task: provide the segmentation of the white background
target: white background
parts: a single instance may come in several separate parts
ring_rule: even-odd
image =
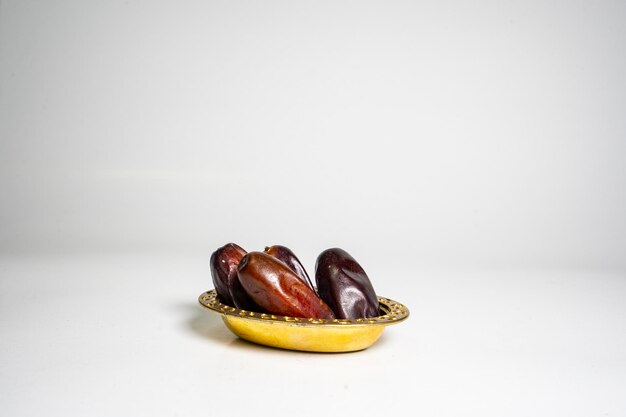
[[[0,2],[0,399],[5,415],[181,415],[277,411],[312,415],[324,411],[378,413],[413,409],[424,415],[626,415],[626,215],[626,3],[613,1],[564,2],[258,1],[4,1]],[[312,274],[317,253],[336,245],[349,251],[366,268],[378,293],[406,303],[413,313],[407,322],[387,330],[380,342],[367,351],[344,355],[315,355],[262,348],[235,339],[215,317],[195,304],[198,294],[212,287],[206,261],[213,250],[231,240],[252,251],[273,243],[291,246]]]

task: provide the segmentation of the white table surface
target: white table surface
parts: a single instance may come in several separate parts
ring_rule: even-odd
[[[483,271],[456,270],[388,271],[406,278],[385,281],[383,277],[371,277],[379,293],[407,304],[412,314],[406,322],[387,328],[379,341],[366,351],[344,354],[319,354],[287,351],[255,345],[236,338],[224,326],[220,318],[197,303],[198,295],[211,287],[206,259],[193,256],[142,255],[4,256],[0,261],[0,400],[2,415],[14,417],[41,415],[86,416],[150,416],[350,415],[357,416],[404,413],[428,416],[626,416],[626,277],[620,273],[569,270]]]

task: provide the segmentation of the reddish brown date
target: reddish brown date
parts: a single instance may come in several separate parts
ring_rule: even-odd
[[[377,296],[367,275],[359,263],[345,251],[338,248],[324,250],[317,258],[315,276],[319,295],[333,311],[337,318],[349,319],[379,316]]]
[[[219,248],[211,255],[210,262],[210,267],[213,283],[220,301],[225,304],[250,311],[261,311],[258,307],[246,292],[240,282],[237,275],[237,268],[240,262],[246,254],[245,250],[239,246],[233,243],[229,243]]]
[[[275,246],[266,247],[264,252],[276,258],[284,263],[304,282],[311,288],[314,288],[309,276],[304,267],[295,254],[288,248],[284,246],[278,245],[273,245]]]
[[[250,252],[239,263],[238,272],[239,279],[245,290],[256,303],[266,310],[274,314],[294,317],[331,319],[335,317],[332,311],[307,284],[300,279],[285,263],[263,252]]]

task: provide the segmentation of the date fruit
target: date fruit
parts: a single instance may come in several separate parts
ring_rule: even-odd
[[[219,248],[211,255],[210,262],[210,267],[213,283],[220,301],[225,304],[250,311],[261,311],[258,307],[246,292],[240,282],[237,273],[237,268],[240,262],[247,253],[243,248],[233,243],[229,243]]]
[[[261,307],[274,314],[294,317],[331,319],[335,317],[332,311],[308,285],[304,282],[283,262],[263,252],[250,252],[243,257],[238,266],[238,272],[239,280],[250,297]]]
[[[314,288],[312,283],[305,269],[299,260],[293,252],[288,248],[284,246],[278,245],[273,245],[275,246],[266,247],[264,252],[276,258],[284,263],[304,282],[312,289]]]
[[[348,319],[375,317],[379,315],[377,296],[367,275],[359,263],[347,252],[338,248],[324,250],[318,257],[316,263],[315,278],[319,295],[333,311],[337,318]]]

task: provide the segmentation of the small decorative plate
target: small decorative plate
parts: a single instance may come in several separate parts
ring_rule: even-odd
[[[398,323],[409,317],[409,308],[393,300],[383,297],[378,297],[380,315],[376,317],[352,319],[324,319],[291,317],[247,311],[223,304],[219,301],[215,289],[199,295],[199,303],[209,309],[220,314],[227,328],[241,338],[256,343],[269,346],[292,350],[319,352],[346,352],[362,350],[368,348],[378,340],[386,326]]]

